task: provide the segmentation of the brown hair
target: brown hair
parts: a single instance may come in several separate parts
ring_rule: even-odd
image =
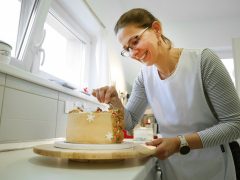
[[[117,34],[119,30],[120,29],[125,27],[129,25],[134,25],[140,28],[144,28],[151,27],[153,22],[156,21],[161,22],[156,18],[148,11],[144,9],[140,8],[134,8],[136,9],[132,9],[126,12],[120,17],[115,26],[114,29],[115,34]],[[169,39],[163,35],[161,35],[161,36],[165,43],[167,43],[170,47],[170,48],[172,47],[172,43],[170,39]]]

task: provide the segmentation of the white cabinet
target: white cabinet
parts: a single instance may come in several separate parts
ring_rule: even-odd
[[[2,111],[2,116],[0,130],[0,142],[11,141],[22,141],[38,139],[54,138],[55,136],[56,117],[57,111],[57,100],[42,96],[29,93],[14,89],[9,88],[5,88],[3,104]]]
[[[7,75],[3,77],[5,85],[0,88],[1,110],[0,138],[0,142],[13,142],[26,141],[40,139],[44,139],[55,138],[56,125],[57,115],[58,92],[48,88],[11,76]],[[0,82],[3,82],[3,78],[0,78]]]
[[[65,112],[65,102],[61,101],[58,101],[58,110],[57,117],[56,132],[56,137],[66,137],[66,133],[67,121],[67,114]]]
[[[11,87],[9,88],[17,89],[22,91],[27,92],[34,94],[51,98],[56,99],[58,99],[58,92],[54,90],[44,87],[40,85],[38,85],[34,83],[29,82],[15,77],[7,75],[6,80],[6,87]]]
[[[0,125],[1,123],[1,115],[2,103],[3,97],[4,87],[0,85]]]
[[[9,75],[6,75],[4,80],[5,86],[1,103],[2,107],[1,108],[2,115],[1,113],[0,136],[0,142],[14,142],[44,139],[55,138],[56,130],[57,111],[58,97],[58,92],[54,90],[14,77]]]
[[[4,91],[5,79],[6,75],[0,72],[0,126],[1,124],[1,111],[2,107],[3,95]]]
[[[0,85],[4,85],[5,83],[5,77],[6,75],[0,72]]]
[[[76,96],[79,94],[74,95],[70,95],[66,93],[60,92],[51,88],[40,85],[41,81],[32,82],[18,78],[14,76],[6,74],[0,72],[0,143],[18,142],[25,141],[39,140],[55,138],[62,137],[66,136],[67,119],[67,115],[65,112],[65,105],[67,101],[74,106],[80,106],[84,105],[84,107],[93,106],[95,109],[99,104],[95,103],[90,100],[86,100]]]

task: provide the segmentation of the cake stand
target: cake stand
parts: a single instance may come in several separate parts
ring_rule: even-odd
[[[33,151],[38,154],[40,155],[53,157],[66,159],[79,160],[118,160],[122,159],[141,158],[147,157],[155,154],[156,150],[156,147],[152,146],[147,146],[144,144],[126,143],[111,145],[106,144],[106,145],[100,144],[102,145],[95,145],[79,144],[81,145],[73,144],[67,144],[63,142],[56,142],[53,144],[40,145],[33,147]]]

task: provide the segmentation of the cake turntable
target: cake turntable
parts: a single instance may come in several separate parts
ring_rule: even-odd
[[[58,158],[77,160],[117,160],[121,159],[142,158],[147,157],[155,154],[156,150],[156,146],[147,146],[144,144],[136,144],[132,142],[124,142],[120,144],[97,144],[99,145],[93,144],[77,144],[67,143],[63,141],[59,141],[52,144],[39,145],[34,147],[33,146],[33,150],[36,154]]]

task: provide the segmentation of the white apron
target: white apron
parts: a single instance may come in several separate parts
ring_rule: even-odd
[[[201,60],[201,54],[202,50],[185,50],[184,48],[175,72],[168,78],[164,80],[160,80],[156,66],[144,66],[142,70],[145,88],[148,100],[157,121],[158,121],[160,134],[164,137],[171,137],[200,131],[210,127],[218,123],[216,119],[214,118],[205,98],[202,83],[200,66]],[[166,160],[160,161],[160,165],[163,173],[163,180],[236,180],[234,165],[230,149],[228,145],[224,145],[225,152],[222,152],[220,146],[218,146],[196,150],[191,150],[189,154],[185,155],[181,155],[177,153],[173,155]]]

